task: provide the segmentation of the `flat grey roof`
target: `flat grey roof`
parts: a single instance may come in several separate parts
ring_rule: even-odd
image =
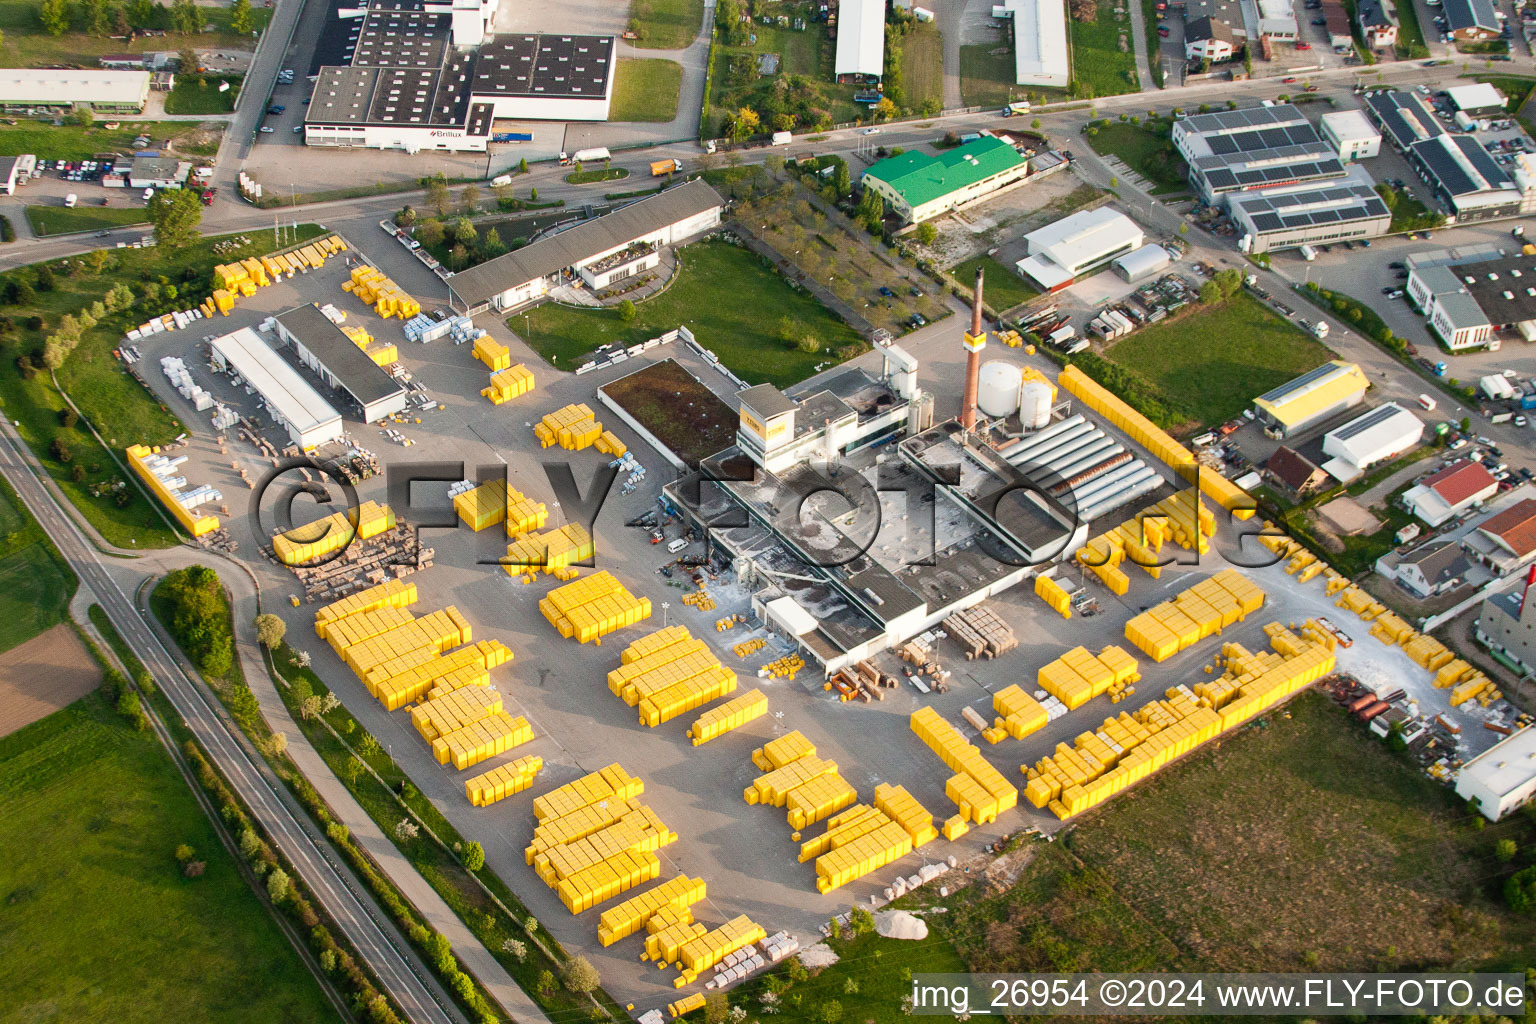
[[[1272,106],[1256,106],[1191,115],[1181,120],[1187,131],[1197,134],[1236,132],[1284,124],[1306,123],[1305,115],[1293,104],[1276,104]]]
[[[402,387],[351,340],[344,332],[313,304],[306,304],[279,314],[276,318],[283,328],[296,337],[341,383],[344,389],[364,407],[403,391]]]
[[[496,37],[480,48],[473,72],[471,92],[476,95],[519,96],[588,99],[601,99],[607,95],[609,78],[614,68],[615,37],[591,35],[526,34]]]
[[[454,275],[448,282],[451,291],[466,306],[476,306],[505,291],[558,272],[601,253],[618,248],[654,231],[723,205],[724,201],[705,181],[696,179],[623,207],[604,216],[580,224],[502,256]]]
[[[763,418],[771,417],[794,410],[798,407],[780,389],[770,384],[761,384],[739,392],[737,396],[740,403]]]

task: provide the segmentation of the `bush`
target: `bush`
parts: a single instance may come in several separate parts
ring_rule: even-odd
[[[600,983],[599,971],[583,956],[578,955],[566,961],[561,970],[563,984],[569,991],[580,994],[585,994],[597,988]]]
[[[155,591],[170,604],[169,628],[173,636],[198,667],[207,675],[221,677],[230,671],[233,661],[233,642],[227,600],[217,573],[205,566],[192,566],[169,573]],[[241,686],[231,692],[231,709],[235,710],[236,691],[244,690],[243,704],[248,698],[250,710],[255,710],[255,698]]]
[[[1517,872],[1506,881],[1504,889],[1505,900],[1511,908],[1518,912],[1526,914],[1536,914],[1536,867],[1530,867]],[[1474,820],[1480,821],[1484,820],[1480,816]]]
[[[0,215],[0,242],[8,243],[16,241],[16,233],[13,224],[7,216]]]
[[[470,841],[464,849],[463,858],[464,867],[473,872],[481,870],[485,864],[485,856],[483,848],[479,842]]]

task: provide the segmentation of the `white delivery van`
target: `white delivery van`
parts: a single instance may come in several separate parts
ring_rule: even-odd
[[[72,208],[76,206],[78,199],[76,194],[71,193],[65,197],[64,204],[67,207]]]
[[[1428,411],[1432,411],[1436,408],[1437,404],[1435,399],[1426,394],[1420,394],[1417,399],[1422,408]]]
[[[497,176],[491,180],[491,185],[497,187],[511,185],[513,180],[510,174]]]
[[[677,538],[668,543],[667,548],[669,553],[675,553],[687,547],[688,541],[683,538]]]

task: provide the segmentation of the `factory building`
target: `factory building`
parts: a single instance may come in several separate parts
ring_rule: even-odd
[[[1369,384],[1364,374],[1356,364],[1335,360],[1316,368],[1257,398],[1254,403],[1255,415],[1269,437],[1291,438],[1361,403]]]
[[[385,370],[378,365],[335,323],[312,303],[278,314],[274,319],[278,336],[293,348],[300,362],[314,372],[328,385],[347,394],[351,399],[361,420],[373,423],[405,410],[407,406],[407,392]]]
[[[1465,801],[1475,801],[1479,811],[1489,820],[1498,821],[1523,807],[1536,792],[1536,729],[1526,727],[1499,742],[1461,767],[1457,775],[1456,796]],[[1480,633],[1484,622],[1496,622],[1495,628],[1512,629],[1523,623],[1522,633],[1530,630],[1530,620],[1524,619],[1524,594],[1511,593],[1489,598],[1479,622]],[[1536,664],[1529,647],[1511,636],[1510,641],[1527,661],[1514,654],[1507,655],[1524,666]]]
[[[1320,120],[1321,134],[1333,147],[1342,162],[1348,163],[1379,156],[1382,135],[1361,110],[1354,109],[1325,113]]]
[[[934,155],[913,150],[879,161],[862,173],[861,184],[881,195],[889,209],[907,223],[921,223],[1027,178],[1029,171],[1028,163],[1010,144],[992,136],[983,137]]]
[[[1353,165],[1345,178],[1289,187],[1232,193],[1227,198],[1229,214],[1238,229],[1240,249],[1251,254],[1347,240],[1383,236],[1391,227],[1391,212],[1375,189],[1367,172]]]
[[[1320,136],[1309,120],[1293,104],[1276,104],[1197,114],[1180,118],[1173,123],[1171,141],[1188,164],[1190,180],[1206,202],[1219,205],[1229,194],[1343,177],[1346,169],[1332,145]]]
[[[286,430],[294,446],[307,450],[341,437],[343,432],[341,415],[315,389],[252,329],[244,328],[212,340],[211,345],[212,361],[216,369],[232,371],[238,383],[244,383],[255,390],[275,422]]]
[[[147,71],[97,70],[69,70],[0,68],[0,108],[10,112],[41,110],[60,113],[82,108],[100,114],[141,114],[148,103],[152,75]]]
[[[842,0],[838,7],[834,61],[834,75],[838,81],[877,82],[883,76],[885,37],[885,0]]]
[[[1064,0],[1007,0],[992,7],[993,18],[1011,21],[1015,60],[1015,84],[1066,88],[1071,80]]]
[[[1357,479],[1369,468],[1397,457],[1417,445],[1423,437],[1424,424],[1414,413],[1395,403],[1388,403],[1369,411],[1324,435],[1323,452],[1331,458],[1321,467],[1339,481],[1347,483]]]
[[[1517,255],[1503,258],[1493,247],[1480,247],[1467,251],[1443,250],[1417,254],[1405,261],[1409,269],[1408,294],[1412,303],[1426,315],[1431,329],[1453,352],[1485,347],[1496,351],[1500,343],[1498,332],[1514,332],[1527,341],[1536,340],[1536,256]]]
[[[495,119],[597,121],[608,118],[616,62],[614,37],[553,34],[489,35],[496,6],[493,0],[453,0],[452,4],[418,0],[388,0],[368,7],[332,7],[328,13],[310,73],[315,83],[305,115],[305,141],[307,145],[406,150],[485,151],[494,138],[492,127]]]
[[[1403,493],[1403,503],[1415,516],[1431,528],[1438,527],[1466,510],[1480,505],[1497,494],[1497,481],[1481,463],[1466,459],[1461,459],[1423,478]]]
[[[571,280],[591,265],[600,265],[600,270],[587,272],[590,279],[609,283],[655,264],[655,248],[679,243],[719,226],[724,201],[706,182],[694,179],[539,240],[517,250],[449,277],[450,304],[466,315],[489,307],[503,311],[543,298],[554,287]],[[626,254],[627,258],[614,262],[615,254]]]
[[[1506,112],[1507,99],[1494,85],[1487,83],[1478,83],[1453,87],[1446,91],[1447,97],[1455,110],[1474,118],[1502,117]]]
[[[1364,96],[1367,113],[1382,130],[1384,136],[1409,162],[1434,191],[1436,196],[1459,221],[1490,219],[1520,212],[1524,196],[1521,188],[1474,137],[1447,133],[1426,103],[1415,93],[1380,89]]]
[[[1057,291],[1070,286],[1078,276],[1141,248],[1145,242],[1142,229],[1127,216],[1108,206],[1073,214],[1025,235],[1027,256],[1016,263],[1017,272],[1047,291]]]

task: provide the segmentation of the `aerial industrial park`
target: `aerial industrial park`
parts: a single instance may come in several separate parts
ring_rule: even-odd
[[[13,808],[0,832],[10,1019],[422,1021],[889,1021],[926,1012],[966,1019],[994,977],[1016,1015],[1045,1009],[1026,979],[1469,976],[1482,999],[1401,1005],[1427,1018],[1519,1018],[1536,936],[1536,358],[1535,6],[1474,0],[1195,0],[1112,5],[1084,0],[633,0],[630,4],[292,0],[126,5],[40,0],[0,43],[0,427],[0,784]],[[1288,1018],[1379,1011],[1299,999]],[[1093,998],[1054,1012],[1127,1015]],[[1158,1004],[1148,1016],[1226,1012]]]

